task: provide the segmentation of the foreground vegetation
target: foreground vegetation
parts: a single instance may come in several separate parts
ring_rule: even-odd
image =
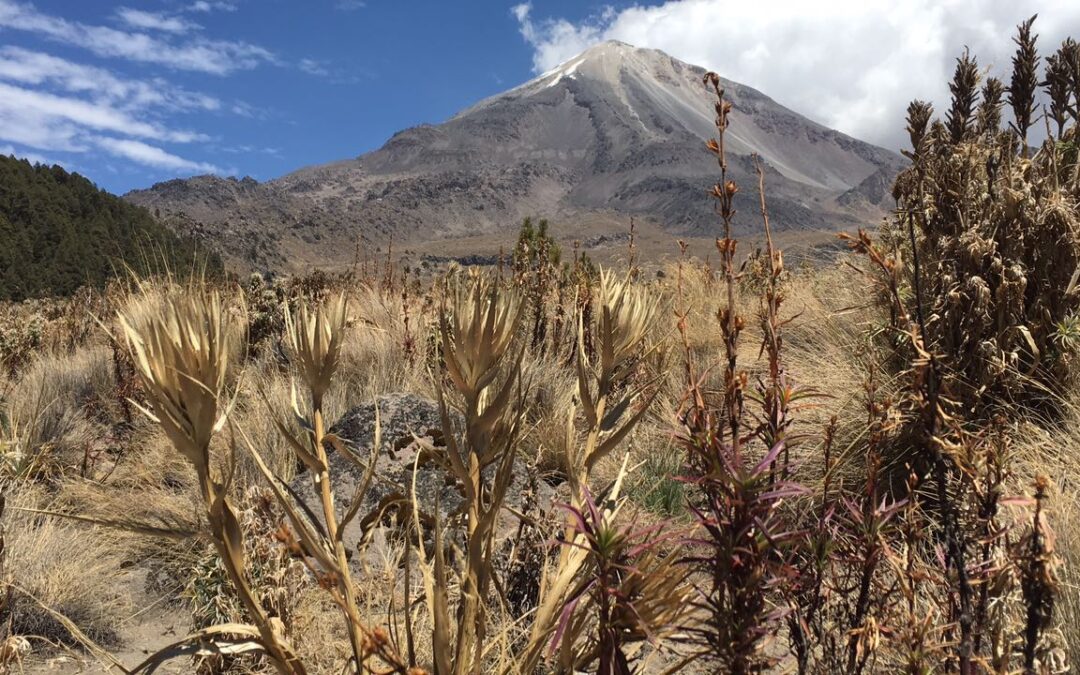
[[[122,665],[146,673],[170,659],[205,672],[672,672],[1065,672],[1080,636],[1075,570],[1080,518],[1070,491],[1080,476],[1073,452],[1080,416],[1076,387],[1080,84],[1080,50],[1069,41],[1048,61],[1047,84],[1057,128],[1039,148],[1029,148],[1039,77],[1029,22],[1021,26],[1011,82],[980,81],[977,63],[967,55],[958,60],[951,107],[941,123],[918,101],[909,108],[912,166],[896,182],[897,216],[879,234],[850,236],[851,253],[830,267],[790,271],[771,242],[765,179],[754,189],[727,181],[724,142],[730,107],[715,75],[705,76],[716,105],[718,181],[712,192],[722,230],[715,262],[679,258],[660,278],[645,279],[631,238],[624,266],[601,270],[582,257],[563,262],[542,228],[524,228],[510,266],[485,272],[459,269],[428,285],[400,270],[229,285],[197,279],[112,286],[73,301],[7,308],[6,329],[16,332],[38,313],[36,347],[7,350],[2,422],[7,636],[0,653],[10,666],[47,641],[84,650],[107,667],[135,610],[130,570],[164,602],[185,603],[192,634]],[[332,424],[358,405],[401,391],[433,400],[441,430],[416,428],[407,480],[375,471],[385,452],[377,412],[368,448]],[[760,210],[766,239],[763,251],[743,258],[729,232],[735,208]],[[343,464],[357,470],[355,490],[335,493],[333,474]],[[1006,101],[1014,121],[1001,128]]]

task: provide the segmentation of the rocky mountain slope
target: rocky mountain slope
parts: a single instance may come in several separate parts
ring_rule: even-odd
[[[716,178],[716,166],[702,141],[714,134],[712,104],[702,81],[703,70],[656,51],[607,41],[525,84],[474,105],[441,124],[417,126],[394,135],[382,148],[350,160],[305,168],[267,183],[205,176],[163,183],[126,195],[130,201],[155,209],[173,226],[214,242],[235,262],[263,268],[349,262],[357,245],[370,247],[393,238],[395,248],[463,238],[473,241],[501,233],[505,242],[525,215],[541,215],[558,223],[589,223],[589,235],[624,227],[632,214],[676,236],[712,236],[718,225],[706,189]],[[734,106],[727,140],[731,175],[747,192],[757,193],[751,154],[764,158],[771,218],[778,229],[834,229],[877,220],[888,197],[888,184],[903,163],[901,156],[831,130],[779,105],[763,93],[734,82],[724,82]],[[743,233],[759,229],[755,193],[735,221]]]

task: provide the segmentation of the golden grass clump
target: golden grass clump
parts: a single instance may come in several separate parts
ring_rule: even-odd
[[[13,584],[3,611],[4,622],[9,622],[11,634],[31,637],[41,641],[76,646],[79,641],[60,617],[70,620],[90,639],[108,646],[117,646],[121,624],[134,610],[131,599],[122,584],[125,573],[120,567],[126,556],[124,539],[105,528],[87,528],[61,518],[38,515],[31,512],[49,504],[47,495],[30,486],[15,489],[11,483],[5,486],[6,500],[4,536],[3,540],[5,584]]]
[[[6,447],[3,453],[3,471],[6,475],[27,476],[54,479],[63,473],[78,470],[87,450],[104,431],[99,418],[106,417],[114,384],[113,372],[109,362],[108,349],[102,346],[90,345],[80,347],[68,354],[46,354],[25,365],[16,378],[6,386],[0,385],[0,441]]]

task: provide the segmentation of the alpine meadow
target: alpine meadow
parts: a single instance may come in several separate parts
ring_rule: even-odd
[[[919,99],[889,114],[905,115],[904,148],[898,153],[827,127],[753,88],[660,52],[582,29],[530,21],[531,4],[512,9],[530,45],[541,31],[584,30],[590,42],[553,68],[439,122],[397,132],[381,148],[263,179],[231,177],[220,161],[138,152],[172,174],[116,197],[85,178],[95,154],[153,144],[224,144],[226,136],[172,128],[172,114],[217,116],[240,105],[222,94],[220,110],[188,89],[154,95],[90,67],[29,50],[10,36],[39,38],[137,62],[135,40],[111,47],[100,31],[157,36],[158,54],[192,44],[188,59],[163,72],[191,87],[200,53],[247,60],[255,67],[288,69],[281,52],[208,34],[210,18],[252,11],[252,3],[151,3],[153,10],[118,8],[113,26],[0,0],[0,123],[13,138],[32,116],[43,129],[57,120],[36,109],[61,95],[31,86],[69,86],[126,121],[65,106],[66,165],[0,156],[0,673],[504,675],[1069,673],[1080,653],[1080,42],[1039,39],[1041,16],[1022,20],[998,47],[1006,59],[950,43],[946,105]],[[606,8],[612,31],[649,7]],[[243,125],[270,124],[285,108],[245,113]],[[412,84],[438,98],[438,64]],[[337,16],[377,12],[363,3],[339,3]],[[117,154],[102,180],[127,180]],[[299,67],[343,77],[323,61]],[[338,86],[377,87],[375,75]]]

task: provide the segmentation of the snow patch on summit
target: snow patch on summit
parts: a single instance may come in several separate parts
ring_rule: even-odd
[[[583,54],[559,66],[540,77],[541,82],[545,77],[554,77],[551,81],[546,84],[544,88],[549,88],[559,83],[564,77],[568,79],[574,79],[577,68],[585,59]]]

